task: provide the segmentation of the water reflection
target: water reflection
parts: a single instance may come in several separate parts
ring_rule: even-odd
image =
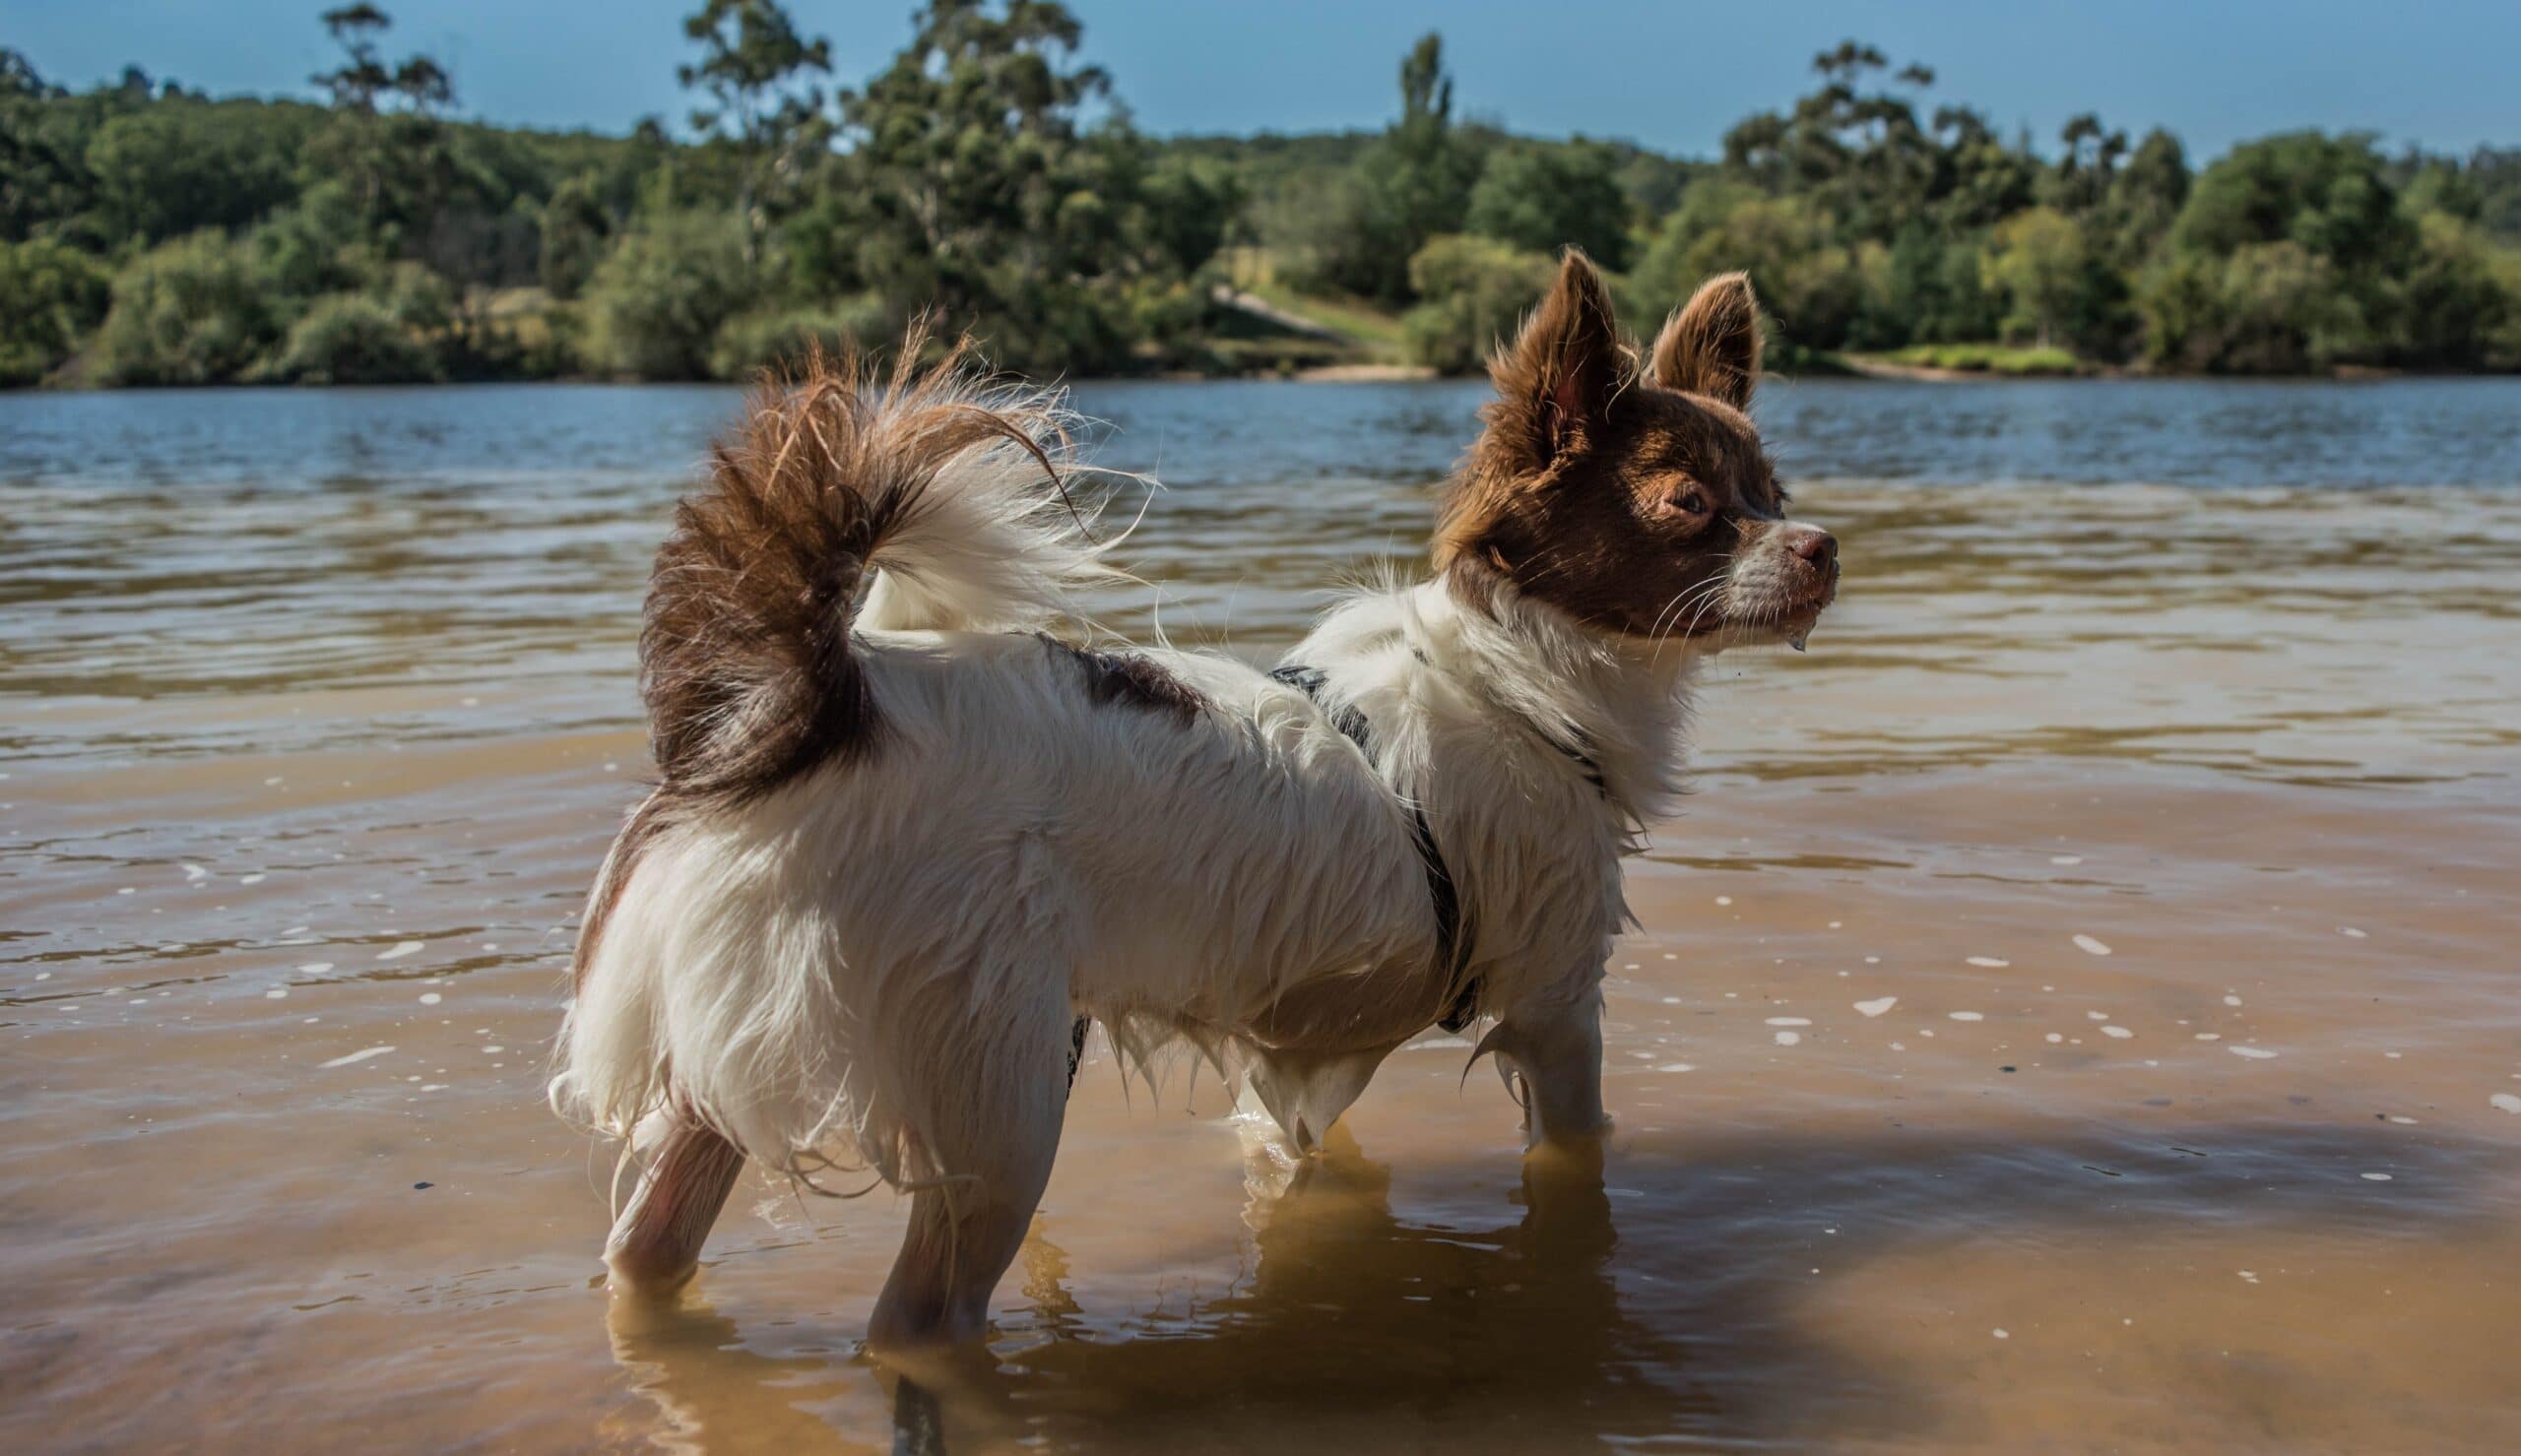
[[[2251,1124],[2017,1137],[1934,1134],[1888,1116],[1873,1135],[1721,1141],[1625,1137],[1609,1159],[1535,1158],[1503,1189],[1472,1169],[1436,1170],[1438,1214],[1395,1210],[1392,1166],[1366,1154],[1340,1123],[1320,1155],[1292,1167],[1254,1155],[1248,1274],[1180,1311],[1093,1318],[1051,1228],[1029,1240],[1000,1317],[995,1352],[906,1367],[750,1353],[737,1324],[705,1304],[614,1322],[614,1352],[679,1449],[858,1449],[814,1408],[864,1404],[872,1380],[888,1392],[897,1452],[1055,1449],[1554,1449],[1573,1439],[1792,1441],[1823,1429],[1888,1439],[1934,1428],[1936,1396],[1834,1329],[1809,1275],[1966,1251],[1985,1279],[2018,1283],[2031,1302],[2077,1248],[2139,1250],[2139,1265],[2248,1262],[2266,1240],[2347,1236],[2439,1242],[2448,1257],[2490,1232],[2511,1169],[2497,1147],[2459,1139],[2420,1146],[2376,1127]],[[2395,1196],[2340,1171],[2381,1165],[2422,1197]]]

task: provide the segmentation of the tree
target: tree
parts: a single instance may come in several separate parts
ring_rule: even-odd
[[[40,381],[71,356],[80,339],[104,316],[110,294],[106,274],[92,258],[58,242],[42,239],[0,244],[0,387],[17,387]]]
[[[2087,255],[2080,230],[2072,219],[2052,209],[2040,208],[2020,213],[1995,228],[1984,264],[1987,285],[2007,298],[2013,307],[2007,328],[2032,332],[2038,348],[2050,348],[2071,318],[2084,289]]]
[[[1104,71],[1073,60],[1082,29],[1064,6],[1044,0],[933,0],[916,16],[914,39],[888,67],[842,100],[847,142],[840,180],[789,228],[790,247],[816,259],[812,285],[825,294],[870,290],[902,309],[935,308],[952,327],[985,329],[996,359],[1010,366],[1047,370],[1119,365],[1139,335],[1140,304],[1179,287],[1183,261],[1199,239],[1168,236],[1150,223],[1151,150],[1119,112],[1104,110],[1111,85]]]
[[[1604,268],[1619,272],[1629,265],[1628,200],[1618,180],[1618,162],[1607,148],[1580,139],[1563,146],[1528,144],[1502,148],[1491,154],[1468,199],[1465,225],[1470,232],[1500,240],[1527,251],[1553,255],[1568,245],[1579,247]],[[1427,291],[1413,280],[1413,285],[1423,298]]]
[[[1322,202],[1296,271],[1316,285],[1388,302],[1407,301],[1413,294],[1408,262],[1432,237],[1461,230],[1481,159],[1458,136],[1452,122],[1453,82],[1443,69],[1441,36],[1430,32],[1404,56],[1399,73],[1402,108],[1398,121],[1362,152]]]
[[[831,71],[828,40],[801,35],[787,12],[774,0],[706,0],[682,22],[686,37],[702,46],[701,60],[677,68],[681,86],[705,92],[713,105],[692,110],[691,121],[697,131],[728,138],[743,156],[738,206],[745,222],[747,258],[752,257],[768,224],[766,210],[771,195],[796,182],[806,158],[828,141],[821,89],[804,82],[807,75]]]

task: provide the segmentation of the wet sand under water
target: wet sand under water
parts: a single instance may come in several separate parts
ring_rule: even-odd
[[[670,478],[531,508],[456,493],[115,504],[122,540],[72,486],[21,486],[0,552],[15,581],[0,702],[0,1444],[10,1449],[888,1449],[902,1419],[958,1450],[1515,1451],[1754,1443],[1857,1448],[2509,1449],[2521,1440],[2521,1019],[2512,932],[2521,905],[2521,669],[2509,648],[2521,503],[2501,493],[1961,486],[1811,479],[1797,497],[1844,538],[1850,582],[1808,656],[1719,660],[1706,683],[1699,793],[1631,873],[1640,920],[1612,966],[1605,1097],[1619,1122],[1598,1175],[1519,1159],[1514,1107],[1461,1042],[1436,1035],[1394,1056],[1322,1158],[1289,1168],[1230,1116],[1209,1075],[1127,1090],[1099,1043],[1081,1077],[1037,1233],[997,1297],[994,1370],[905,1401],[857,1342],[902,1223],[892,1195],[821,1199],[746,1176],[682,1308],[611,1311],[597,1276],[611,1158],[550,1118],[541,1089],[578,899],[644,764],[628,689],[629,604]],[[1413,488],[1370,479],[1328,504],[1343,538],[1300,537],[1303,504],[1182,487],[1156,505],[1135,559],[1168,588],[1167,627],[1224,623],[1256,655],[1290,640],[1311,587],[1424,517]],[[1201,542],[1257,529],[1287,544],[1226,558]]]

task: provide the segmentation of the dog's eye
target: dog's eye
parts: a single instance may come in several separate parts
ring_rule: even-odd
[[[1709,508],[1707,496],[1699,486],[1692,484],[1685,484],[1676,487],[1668,493],[1665,503],[1667,509],[1676,514],[1695,517],[1705,515]]]

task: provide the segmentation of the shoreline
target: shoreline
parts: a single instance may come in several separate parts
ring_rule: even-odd
[[[1834,380],[1914,383],[2064,383],[2143,381],[2166,383],[2369,383],[2415,380],[2521,379],[2521,371],[2475,369],[2428,370],[2351,365],[2315,374],[2252,373],[2178,373],[2122,365],[2092,365],[2073,372],[2020,373],[1899,363],[1881,359],[1836,356],[1838,367],[1794,372],[1768,371],[1765,378],[1782,383]],[[645,379],[587,376],[521,376],[469,379],[321,383],[219,382],[142,385],[45,384],[0,388],[0,397],[62,397],[151,393],[204,393],[257,391],[309,392],[368,389],[449,389],[519,386],[564,386],[619,388],[751,387],[750,379]],[[1479,374],[1446,374],[1424,365],[1362,362],[1319,365],[1289,371],[1258,370],[1223,373],[1172,371],[1079,375],[1064,378],[1063,384],[1279,382],[1307,384],[1412,383],[1478,380]]]

